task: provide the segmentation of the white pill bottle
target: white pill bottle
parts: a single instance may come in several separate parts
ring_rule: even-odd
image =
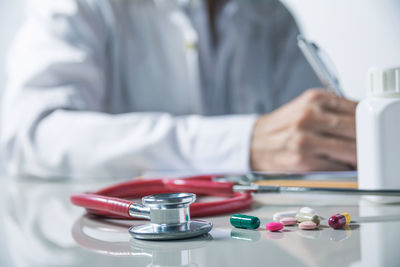
[[[400,66],[393,68],[374,68],[370,69],[368,74],[367,97],[358,104],[356,114],[357,150],[358,172],[358,178],[359,188],[364,189],[400,189]]]

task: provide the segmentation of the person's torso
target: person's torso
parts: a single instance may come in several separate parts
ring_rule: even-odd
[[[212,44],[206,1],[172,0],[124,0],[114,1],[108,0],[108,10],[103,12],[109,28],[109,37],[106,72],[108,93],[106,107],[106,111],[113,113],[134,112],[168,112],[175,115],[197,114],[210,115],[245,113],[267,113],[295,97],[307,88],[320,85],[318,81],[296,45],[298,30],[293,18],[280,2],[270,0],[228,1],[216,15],[217,45]]]

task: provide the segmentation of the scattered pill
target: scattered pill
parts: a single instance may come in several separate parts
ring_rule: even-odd
[[[345,225],[349,224],[351,220],[351,216],[347,213],[339,213],[330,217],[328,221],[329,226],[335,229],[343,228]]]
[[[280,222],[281,223],[285,226],[289,226],[294,225],[297,223],[297,219],[293,217],[285,217],[281,219]]]
[[[309,207],[304,207],[300,209],[299,212],[300,213],[308,214],[312,214],[315,215],[316,213],[317,212],[313,209]]]
[[[248,229],[257,229],[260,225],[260,221],[258,217],[246,215],[235,214],[231,216],[230,221],[230,222],[234,227]]]
[[[299,228],[303,230],[313,230],[317,228],[317,224],[315,222],[311,221],[304,221],[299,224]]]
[[[284,225],[282,223],[278,222],[271,222],[267,224],[266,225],[266,229],[272,232],[278,231],[284,228]]]
[[[273,220],[278,222],[279,221],[283,218],[288,217],[295,217],[297,213],[297,211],[288,211],[284,212],[279,212],[274,214],[273,216]]]
[[[318,215],[313,214],[297,213],[296,216],[297,221],[301,223],[302,222],[308,221],[312,221],[317,225],[321,224],[320,223],[320,219]]]

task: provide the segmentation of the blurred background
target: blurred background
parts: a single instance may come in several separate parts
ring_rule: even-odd
[[[8,48],[16,31],[21,24],[23,20],[24,9],[23,5],[26,0],[2,0],[0,3],[0,94],[4,88],[5,80],[5,60]]]
[[[359,100],[365,96],[367,72],[371,66],[395,66],[400,65],[400,1],[395,0],[282,0],[297,18],[298,23],[308,38],[317,42],[328,54],[337,68],[342,85],[347,96]]]
[[[317,42],[326,51],[336,67],[342,84],[347,96],[354,99],[361,99],[365,94],[366,72],[370,66],[400,65],[400,51],[399,47],[400,39],[400,1],[395,0],[281,0],[295,16],[306,37]],[[1,0],[0,5],[0,92],[4,86],[6,77],[4,63],[10,43],[18,27],[22,23],[24,15],[24,2],[29,0]]]
[[[5,80],[5,76],[4,63],[7,52],[6,52],[14,34],[20,24],[21,24],[23,16],[23,0],[2,0],[0,3],[0,98],[4,87]],[[11,266],[11,256],[7,253],[8,249],[3,249],[3,247],[7,247],[6,241],[2,237],[0,240],[0,266]],[[6,201],[6,196],[0,194],[0,201],[2,202]],[[0,220],[0,228],[4,228],[3,221],[4,220]],[[0,162],[0,173],[3,173],[2,168]]]

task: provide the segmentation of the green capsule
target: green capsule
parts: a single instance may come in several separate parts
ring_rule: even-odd
[[[230,222],[234,227],[248,229],[256,229],[260,226],[260,222],[259,218],[253,216],[237,214],[231,215]]]
[[[318,225],[320,224],[320,217],[318,215],[302,213],[297,213],[296,216],[297,221],[300,223],[306,221],[312,221]]]

